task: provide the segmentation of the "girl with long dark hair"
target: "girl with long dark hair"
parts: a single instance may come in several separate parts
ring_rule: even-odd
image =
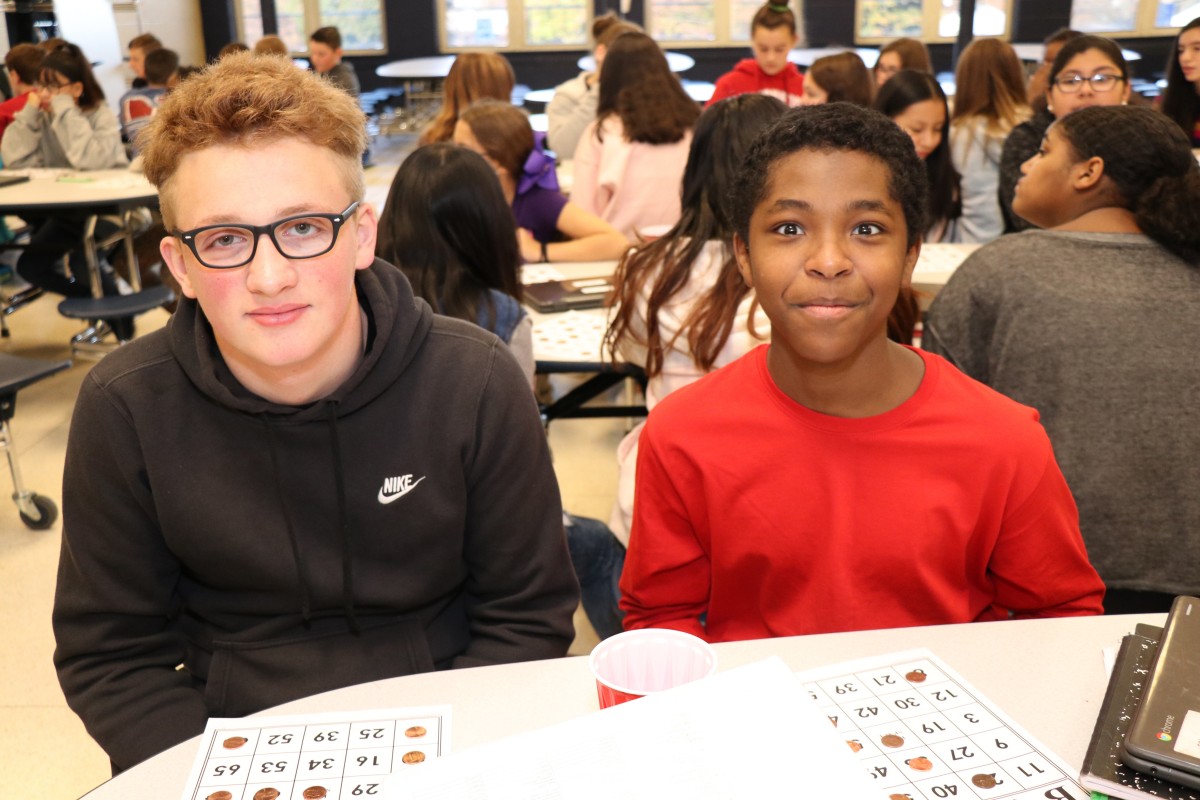
[[[572,202],[607,221],[633,241],[645,227],[675,224],[680,214],[678,187],[688,156],[693,126],[700,113],[699,105],[688,96],[677,78],[670,70],[665,55],[654,40],[642,33],[624,33],[612,41],[601,68],[597,118],[585,131],[575,152]]]
[[[1162,111],[1179,125],[1189,137],[1193,148],[1200,148],[1200,16],[1182,28],[1176,39],[1174,48],[1167,66],[1167,86],[1162,97]]]
[[[407,157],[396,174],[379,223],[376,255],[400,268],[412,284],[415,295],[426,300],[436,312],[474,323],[498,335],[509,347],[532,381],[534,366],[530,319],[520,305],[519,269],[521,262],[514,218],[493,170],[479,154],[447,142],[423,146]]]

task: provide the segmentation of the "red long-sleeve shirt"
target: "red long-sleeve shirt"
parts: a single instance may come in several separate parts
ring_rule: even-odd
[[[765,346],[665,399],[652,413],[641,436],[632,532],[621,585],[626,628],[670,627],[716,641],[1022,617],[1100,614],[1104,588],[1084,549],[1075,505],[1035,413],[960,373],[940,357],[922,352],[926,372],[917,393],[892,411],[862,419],[837,418],[812,411],[788,398],[769,377]]]
[[[789,106],[798,106],[803,93],[803,85],[804,77],[790,61],[783,70],[775,75],[767,75],[753,58],[742,60],[729,72],[717,79],[713,95],[707,103],[706,107],[728,97],[749,93],[760,93],[775,97]]]

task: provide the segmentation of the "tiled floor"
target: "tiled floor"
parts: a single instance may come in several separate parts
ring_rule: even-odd
[[[47,531],[31,531],[21,523],[15,505],[0,503],[0,617],[5,635],[0,657],[0,798],[76,798],[109,777],[108,759],[87,735],[78,719],[66,706],[51,663],[53,644],[50,619],[61,531],[60,522]],[[26,486],[59,502],[69,419],[78,388],[92,362],[77,360],[71,369],[20,391],[12,431]],[[613,453],[624,431],[624,421],[592,420],[562,420],[551,425],[550,439],[565,506],[577,514],[607,519],[615,492],[616,474]],[[57,298],[44,297],[10,317],[11,338],[0,340],[0,351],[32,357],[69,358],[68,341],[79,325],[56,314]],[[368,197],[381,206],[393,167],[381,166],[368,170]],[[596,640],[582,613],[576,615],[577,638],[571,653],[587,653]],[[395,163],[410,143],[402,141],[376,148],[376,163]],[[166,323],[166,312],[156,311],[139,319],[140,334]]]

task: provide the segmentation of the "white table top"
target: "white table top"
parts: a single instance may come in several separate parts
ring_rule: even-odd
[[[455,55],[422,57],[398,60],[384,64],[376,68],[376,75],[381,77],[403,79],[428,79],[445,78],[456,59]]]
[[[683,80],[681,85],[691,98],[699,102],[707,102],[715,90],[715,84],[708,82]],[[556,92],[555,88],[528,91],[524,96],[524,102],[547,104],[553,99]]]
[[[670,51],[666,51],[665,53],[670,71],[677,73],[686,71],[694,67],[695,61],[692,57],[685,54]],[[595,70],[595,62],[594,58],[591,54],[587,54],[577,59],[577,65],[581,70],[590,72]]]
[[[820,635],[715,645],[721,670],[778,654],[794,671],[926,646],[1075,769],[1080,766],[1107,684],[1101,649],[1119,646],[1120,638],[1140,622],[1162,625],[1166,615],[1133,615],[1125,616],[1012,621]],[[345,688],[279,706],[263,715],[376,709],[381,707],[447,704],[453,705],[453,752],[516,733],[540,728],[596,711],[598,704],[586,657],[578,657],[415,675]],[[87,800],[156,800],[180,796],[200,741],[197,737],[162,753],[86,794]]]
[[[1042,43],[1013,43],[1012,46],[1019,58],[1025,61],[1039,62],[1043,59],[1045,51],[1045,45]],[[1142,59],[1142,55],[1138,52],[1122,48],[1122,53],[1126,61],[1137,61]]]
[[[790,50],[788,60],[800,66],[809,67],[818,59],[850,50],[858,54],[868,68],[872,68],[877,60],[879,55],[878,48],[824,47],[818,48],[801,48]]]
[[[122,168],[109,170],[79,171],[55,169],[3,170],[8,173],[29,175],[31,180],[0,188],[0,213],[15,213],[21,210],[60,210],[77,207],[82,210],[111,205],[121,206],[129,204],[154,204],[158,193],[141,173]]]
[[[705,104],[712,96],[715,91],[715,84],[708,82],[683,80],[682,84],[685,91],[692,99]]]
[[[525,102],[529,102],[547,104],[552,100],[556,92],[556,88],[550,88],[546,89],[532,90],[525,93],[524,98]]]
[[[608,310],[603,308],[545,314],[526,308],[533,322],[533,344],[535,359],[541,361],[596,363],[606,360],[601,351],[601,343],[607,326]],[[928,304],[967,256],[981,246],[976,244],[930,244],[924,246],[913,275],[913,288],[919,292],[924,306]],[[586,278],[612,274],[616,270],[617,261],[563,263],[526,265],[522,275],[524,282],[529,283],[552,279]]]

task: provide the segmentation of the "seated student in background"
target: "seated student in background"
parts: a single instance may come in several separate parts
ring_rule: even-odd
[[[1112,40],[1102,37],[1078,34],[1060,46],[1046,78],[1049,84],[1044,107],[1028,120],[1016,126],[1004,141],[1000,162],[999,200],[1004,217],[1005,233],[1029,229],[1033,224],[1014,213],[1012,206],[1015,190],[1023,164],[1036,154],[1051,123],[1083,108],[1095,105],[1125,105],[1131,96],[1130,73],[1120,47]]]
[[[469,105],[477,100],[489,98],[510,103],[515,81],[515,75],[510,63],[500,54],[488,52],[459,53],[452,65],[442,86],[443,98],[439,112],[422,132],[419,139],[420,145],[451,140],[458,117]]]
[[[1066,43],[1073,39],[1085,35],[1081,32],[1064,27],[1056,30],[1044,39],[1044,52],[1041,60],[1027,82],[1026,96],[1035,118],[1046,110],[1049,98],[1048,93],[1051,87],[1050,74],[1058,54]]]
[[[930,74],[913,70],[903,70],[897,73],[880,88],[873,105],[875,109],[889,117],[909,135],[920,158],[924,162],[929,190],[926,219],[928,226],[922,241],[929,243],[958,241],[958,224],[961,213],[960,178],[953,164],[948,136],[949,114],[946,96],[937,80]]]
[[[951,122],[950,142],[954,165],[960,176],[962,211],[957,239],[962,242],[979,243],[991,241],[1004,233],[1004,220],[999,199],[1000,161],[1004,141],[1015,126],[1029,118],[1030,112],[1026,103],[1024,71],[1011,45],[997,39],[984,38],[973,41],[961,54],[956,71],[956,93]]]
[[[513,214],[492,168],[479,154],[446,142],[418,147],[402,164],[391,187],[380,224],[376,255],[399,266],[411,283],[415,294],[428,302],[436,312],[471,322],[497,335],[506,344],[527,375],[528,385],[519,391],[531,391],[535,368],[532,339],[532,320],[520,305],[520,262]],[[599,612],[594,601],[596,579],[590,576],[601,572],[595,556],[580,549],[614,536],[600,521],[563,514],[569,549],[583,592],[583,604],[597,633],[602,637],[621,631],[614,593],[617,578],[607,574],[601,587],[607,587],[608,607]]]
[[[877,60],[872,70],[875,78],[876,86],[881,87],[892,77],[902,70],[912,70],[933,75],[932,61],[926,45],[921,41],[910,38],[901,38],[892,41],[882,47]]]
[[[47,53],[36,45],[22,43],[13,46],[3,58],[13,96],[0,104],[0,139],[7,127],[13,120],[16,114],[32,102],[36,102],[37,85],[41,62]]]
[[[654,40],[642,33],[624,33],[613,40],[601,70],[600,92],[596,119],[586,129],[574,156],[574,176],[571,200],[581,208],[607,221],[632,241],[642,228],[674,224],[680,216],[679,187],[687,159],[693,126],[701,110],[686,93]]]
[[[146,56],[144,67],[144,74],[147,85],[143,88],[132,89],[120,98],[119,105],[119,118],[123,140],[128,143],[130,155],[138,154],[137,135],[149,122],[177,75],[179,67],[179,57],[174,51],[166,48],[160,48],[153,51]]]
[[[513,215],[494,172],[480,155],[450,143],[438,143],[418,148],[403,161],[391,185],[380,222],[376,247],[376,257],[400,267],[417,297],[425,300],[436,313],[465,320],[493,333],[506,343],[532,386],[535,367],[532,340],[532,321],[522,308],[519,272],[522,261],[517,245]]]
[[[745,93],[761,93],[774,97],[789,106],[802,104],[804,78],[793,63],[789,62],[789,52],[799,44],[795,16],[786,3],[767,3],[756,11],[751,22],[751,44],[754,58],[740,60],[733,70],[717,79],[714,92],[707,105],[712,105],[727,97]]]
[[[131,88],[136,89],[143,88],[148,84],[145,73],[145,60],[148,54],[163,47],[162,43],[155,35],[148,33],[144,33],[133,38],[128,45],[128,56],[129,66],[134,75]]]
[[[1100,613],[1104,586],[1087,560],[1073,501],[1035,412],[966,377],[942,359],[887,340],[887,319],[900,287],[909,285],[925,227],[925,172],[908,136],[879,112],[844,103],[791,110],[753,144],[734,189],[734,251],[741,271],[771,323],[771,343],[669,396],[651,412],[640,438],[633,525],[621,586],[626,629],[666,626],[718,641],[891,627]]]
[[[706,108],[697,123],[682,186],[682,213],[680,221],[661,237],[631,252],[622,260],[614,278],[614,311],[604,343],[614,359],[643,366],[647,375],[646,404],[651,410],[668,394],[733,361],[767,339],[769,327],[748,286],[742,281],[731,247],[733,224],[731,188],[752,140],[787,109],[780,100],[765,95],[745,94],[728,98]],[[637,444],[642,426],[638,425],[625,437],[618,449],[618,499],[609,524],[623,545],[627,544],[633,504]]]
[[[59,168],[93,170],[123,167],[129,165],[116,116],[111,110],[84,54],[76,45],[64,42],[41,61],[37,94],[28,95],[28,102],[5,130],[0,145],[0,159],[7,168]],[[24,214],[24,219],[34,230],[30,241],[17,262],[18,273],[30,284],[67,297],[92,297],[91,282],[82,245],[87,215],[62,211],[54,214]],[[133,338],[133,320],[128,318],[109,321],[121,341]],[[105,296],[118,293],[111,267],[104,263],[100,279]],[[102,219],[97,225],[97,239],[116,229]],[[69,255],[71,268],[68,275],[63,258]]]
[[[249,52],[251,49],[245,43],[238,41],[237,41],[224,45],[218,53],[217,60],[221,59],[230,54],[242,52]]]
[[[1200,594],[1200,492],[1200,427],[1196,421],[1193,399],[1200,396],[1196,346],[1200,339],[1200,174],[1185,136],[1172,121],[1147,107],[1086,107],[1052,124],[1039,153],[1025,163],[1014,201],[1015,212],[1045,230],[1004,237],[969,257],[931,304],[922,346],[944,356],[966,373],[1039,412],[1080,511],[1080,526],[1091,560],[1108,587],[1105,604],[1109,613],[1167,611],[1175,594]]]
[[[861,58],[851,50],[817,59],[805,75],[804,97],[800,105],[815,105],[837,102],[848,102],[863,106],[870,106],[874,93],[874,81]]]
[[[86,376],[72,421],[64,477],[63,545],[54,608],[55,662],[66,699],[120,770],[202,731],[209,716],[240,716],[298,697],[383,677],[565,655],[579,596],[566,548],[558,490],[537,408],[519,367],[500,340],[475,325],[434,314],[396,267],[375,258],[376,216],[363,199],[365,127],[353,97],[285,60],[235,53],[185,81],[165,100],[147,131],[143,152],[146,176],[159,190],[168,236],[161,253],[186,296],[166,327],[108,356]]]
[[[339,29],[334,26],[325,26],[314,31],[309,40],[309,57],[314,72],[328,79],[354,97],[358,97],[360,93],[360,84],[353,65],[343,60],[342,38]]]
[[[258,55],[281,56],[290,59],[290,52],[288,46],[279,36],[273,34],[269,34],[259,39],[255,44],[253,50],[254,54]]]
[[[614,12],[610,11],[594,19],[591,29],[593,44],[592,54],[595,65],[594,71],[585,71],[556,87],[553,97],[546,107],[548,128],[547,145],[561,162],[572,159],[581,137],[588,124],[594,120],[598,104],[599,90],[599,74],[610,42],[622,33],[643,31],[636,23],[619,19]]]
[[[1170,118],[1176,122],[1189,138],[1193,148],[1200,148],[1200,15],[1182,28],[1175,41],[1175,45],[1166,69],[1167,85],[1162,95],[1161,109]]]
[[[616,260],[629,248],[629,240],[610,224],[568,200],[558,187],[554,160],[540,147],[525,111],[503,101],[486,99],[471,105],[462,113],[455,127],[454,142],[483,156],[497,175],[505,197],[511,206],[518,230],[521,257],[527,262]]]

